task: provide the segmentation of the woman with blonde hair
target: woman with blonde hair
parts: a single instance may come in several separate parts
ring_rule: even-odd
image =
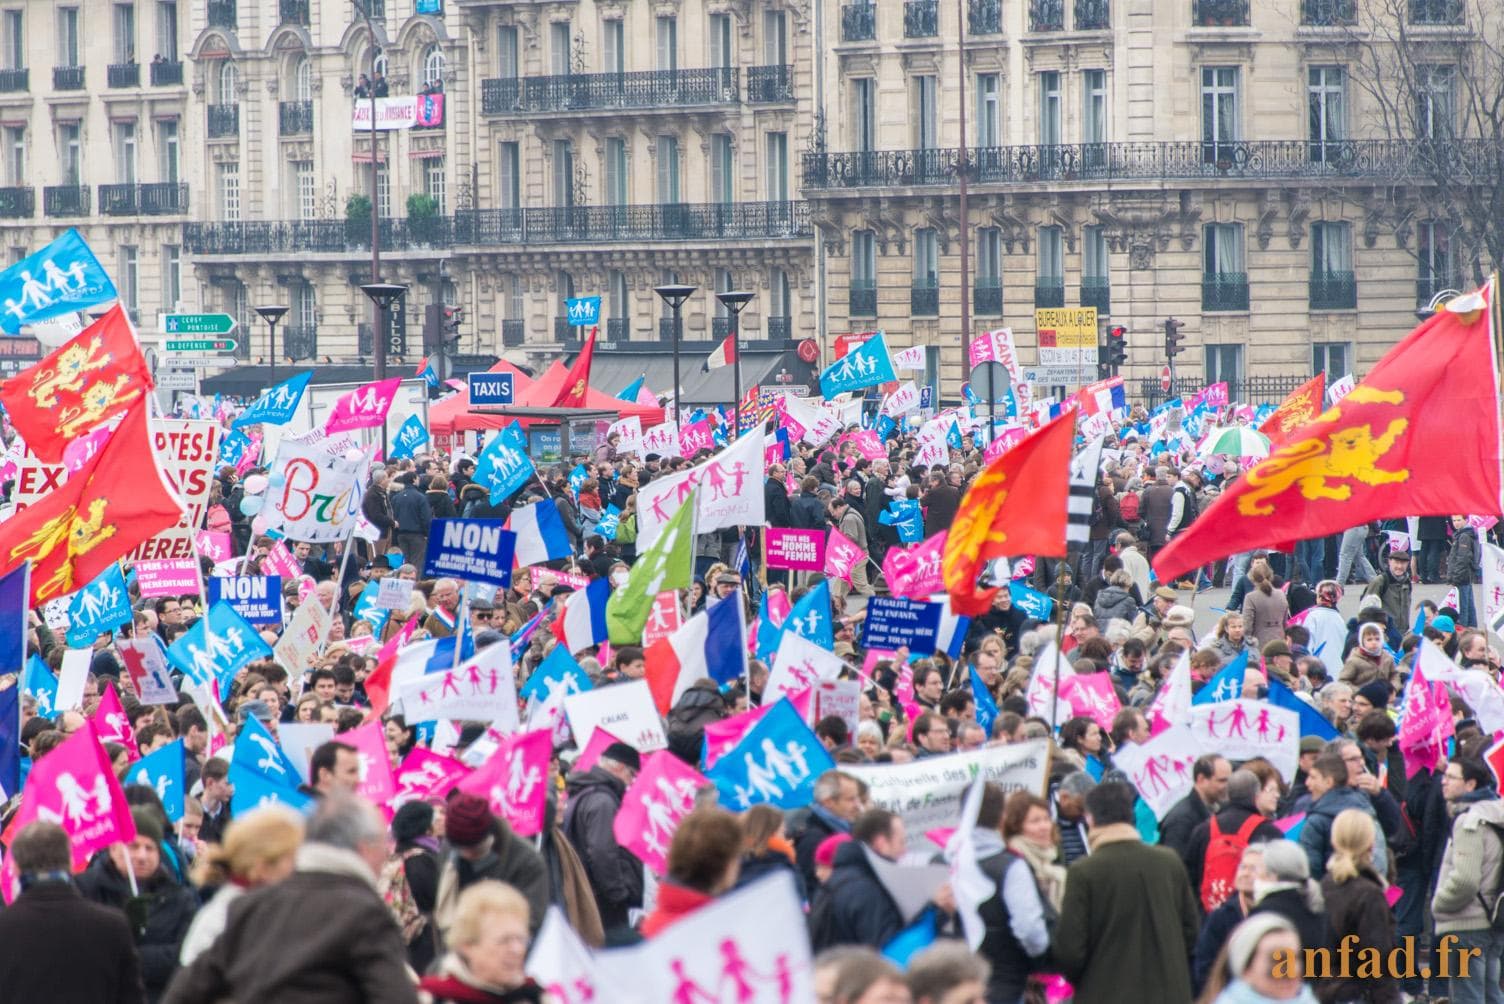
[[[1396,922],[1385,895],[1386,881],[1375,871],[1373,861],[1375,832],[1373,819],[1361,809],[1348,809],[1338,814],[1332,825],[1330,836],[1332,851],[1322,883],[1328,925],[1334,948],[1340,947],[1346,938],[1356,938],[1353,948],[1376,949],[1384,959],[1396,944]],[[1398,981],[1385,975],[1343,979],[1339,977],[1322,981],[1317,988],[1317,996],[1323,1001],[1399,1002],[1402,998]]]
[[[185,967],[211,946],[224,929],[230,905],[246,891],[279,882],[294,871],[295,855],[303,839],[304,825],[302,816],[288,808],[274,805],[252,810],[235,819],[226,830],[223,842],[200,857],[194,875],[195,883],[203,890],[218,888],[213,896],[195,916],[184,938],[180,952],[180,963]]]
[[[515,888],[489,878],[472,884],[460,894],[448,935],[450,950],[436,964],[434,973],[421,979],[418,987],[423,1000],[441,1004],[535,1004],[546,1000],[542,990],[523,972],[530,942],[530,910],[527,900]]]

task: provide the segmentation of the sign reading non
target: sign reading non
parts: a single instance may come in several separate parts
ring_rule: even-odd
[[[510,587],[516,535],[504,528],[501,519],[450,519],[434,520],[431,528],[423,571],[424,576],[429,578],[445,576],[471,581],[487,582],[504,587]]]
[[[472,373],[468,374],[470,405],[511,405],[514,399],[514,387],[513,374],[504,372],[496,373]]]
[[[282,593],[282,579],[278,576],[236,576],[232,577],[212,577],[207,580],[209,603],[223,601],[249,622],[255,624],[263,623],[280,625],[283,620]]]

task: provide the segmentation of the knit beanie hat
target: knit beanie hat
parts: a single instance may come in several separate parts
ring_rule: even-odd
[[[1294,933],[1294,926],[1281,915],[1270,912],[1253,913],[1234,930],[1227,943],[1228,962],[1233,977],[1240,980],[1252,961],[1259,942],[1268,934],[1277,931],[1287,931]]]
[[[445,828],[446,836],[450,843],[458,847],[472,847],[482,842],[493,833],[494,820],[486,800],[478,796],[460,793],[448,802],[446,813]]]
[[[1357,695],[1362,696],[1376,709],[1383,709],[1387,708],[1392,692],[1391,688],[1388,682],[1381,680],[1374,680],[1361,687],[1356,691]]]

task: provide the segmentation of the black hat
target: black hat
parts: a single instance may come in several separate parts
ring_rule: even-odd
[[[615,742],[606,747],[601,754],[602,759],[610,759],[627,767],[635,772],[641,770],[641,759],[640,754],[634,747],[622,742]]]

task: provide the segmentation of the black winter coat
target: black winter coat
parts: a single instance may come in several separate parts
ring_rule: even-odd
[[[1478,537],[1475,528],[1465,524],[1462,529],[1455,532],[1446,561],[1445,575],[1447,584],[1459,586],[1471,586],[1474,580],[1474,570],[1478,563],[1479,551]]]
[[[1211,818],[1211,811],[1194,790],[1169,810],[1160,825],[1159,844],[1175,851],[1183,861],[1187,861],[1192,836],[1197,826]]]
[[[1305,893],[1299,888],[1290,888],[1269,893],[1257,902],[1250,913],[1270,912],[1283,917],[1295,927],[1300,939],[1302,948],[1313,947],[1321,948],[1328,947],[1326,915],[1311,910],[1307,903]]]
[[[1196,826],[1192,832],[1187,847],[1185,858],[1188,873],[1194,890],[1200,895],[1211,831],[1211,820],[1209,818]],[[1215,818],[1220,832],[1227,835],[1235,834],[1251,817],[1259,813],[1250,805],[1239,805],[1233,804],[1218,813]],[[1270,821],[1265,820],[1254,828],[1250,838],[1250,843],[1284,839],[1284,833]]]
[[[154,876],[138,880],[138,886],[147,902],[144,926],[134,932],[147,1001],[154,1002],[160,999],[177,968],[181,944],[199,904],[192,891],[178,884],[170,877],[164,864]],[[107,854],[100,854],[76,880],[80,891],[86,899],[121,911],[129,919],[128,903],[132,898],[128,878],[117,871]]]
[[[28,887],[0,917],[0,1001],[86,1001],[95,1004],[140,1004],[144,999],[139,957],[130,928],[122,913],[83,899],[69,882],[43,882]]]
[[[1377,949],[1385,959],[1396,942],[1396,920],[1386,900],[1380,880],[1370,869],[1364,869],[1358,876],[1343,883],[1336,883],[1329,874],[1322,882],[1330,944],[1338,947],[1345,936],[1356,935],[1359,947]],[[1398,982],[1392,978],[1370,979],[1333,979],[1316,981],[1316,994],[1322,1002],[1368,1001],[1374,1004],[1398,1004],[1401,998]]]
[[[392,510],[398,532],[427,534],[433,517],[432,511],[425,494],[414,487],[408,486],[391,498]]]
[[[459,516],[455,505],[446,490],[429,490],[425,494],[428,501],[433,519],[452,518]]]
[[[855,840],[840,846],[836,851],[833,874],[816,895],[810,913],[812,946],[816,952],[838,945],[860,945],[880,950],[904,927],[905,919],[867,861],[863,845]]]
[[[637,859],[618,844],[612,829],[626,789],[620,780],[598,766],[586,772],[570,775],[566,782],[568,800],[562,830],[580,857],[597,900],[603,927],[608,932],[628,926],[629,911],[642,905],[643,887],[642,868]]]
[[[785,528],[792,527],[792,506],[783,481],[768,477],[765,483],[765,512],[767,523],[770,527]]]
[[[807,896],[812,899],[819,886],[815,873],[815,854],[822,841],[841,832],[850,832],[838,830],[828,819],[811,809],[805,813],[802,826],[790,826],[796,853],[796,864]]]
[[[791,500],[791,519],[793,528],[825,530],[828,525],[827,512],[824,505],[816,495],[800,493]]]

